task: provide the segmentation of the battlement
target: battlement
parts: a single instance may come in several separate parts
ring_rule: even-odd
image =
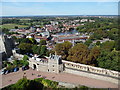
[[[50,54],[49,59],[50,60],[60,60],[61,57],[57,55],[54,55]]]
[[[64,64],[65,68],[68,68],[76,70],[84,71],[90,73],[99,74],[100,75],[104,75],[112,77],[119,78],[118,76],[120,76],[120,73],[116,71],[105,69],[101,68],[88,65],[81,64],[68,61],[62,60],[62,61]]]

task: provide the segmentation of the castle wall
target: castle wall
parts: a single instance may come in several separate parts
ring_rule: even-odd
[[[48,70],[48,63],[46,62],[41,62],[34,60],[31,58],[29,58],[29,67],[33,68],[34,66],[32,65],[36,65],[36,70],[38,71],[42,71],[47,72]]]
[[[34,64],[36,67],[37,71],[42,71],[47,72],[56,73],[63,72],[63,64],[61,63],[59,63],[59,59],[60,61],[59,56],[54,55],[51,57],[47,57],[48,59],[48,61],[45,61],[39,58],[29,58],[29,66],[32,68],[34,68]]]
[[[49,72],[58,73],[62,72],[69,73],[82,76],[90,78],[92,78],[101,80],[106,81],[113,83],[118,84],[118,80],[120,79],[120,73],[116,71],[106,69],[95,67],[88,65],[81,64],[68,61],[62,60],[62,63],[60,64],[59,65],[58,61],[49,58],[48,61],[45,62],[41,60],[42,61],[38,61],[32,58],[29,58],[29,65],[32,69],[33,68],[35,64],[36,68],[36,70],[39,71]]]
[[[118,79],[119,77],[118,76],[120,75],[119,72],[114,71],[101,68],[93,67],[88,65],[73,63],[74,62],[64,61],[63,59],[64,67],[64,72],[68,73],[77,74],[75,75],[85,76],[85,77],[97,79],[107,81],[118,84]]]
[[[37,63],[38,67],[38,71],[41,71],[48,72],[48,64],[46,63]],[[38,64],[39,64],[39,65],[38,66]]]

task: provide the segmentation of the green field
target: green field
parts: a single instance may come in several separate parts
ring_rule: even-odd
[[[0,25],[1,28],[14,29],[16,25],[17,27],[18,25],[18,29],[19,28],[29,27],[27,25],[23,25],[13,24],[2,24],[4,25]]]

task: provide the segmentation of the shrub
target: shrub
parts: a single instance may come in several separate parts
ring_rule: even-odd
[[[28,60],[29,59],[27,55],[24,55],[23,60]]]
[[[47,79],[43,79],[42,82],[43,85],[50,88],[56,88],[58,84],[58,82],[52,81]]]

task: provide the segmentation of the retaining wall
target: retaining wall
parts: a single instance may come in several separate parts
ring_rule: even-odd
[[[118,84],[119,78],[119,72],[105,69],[101,68],[99,68],[87,65],[74,63],[73,62],[65,61],[63,59],[64,67],[64,72],[78,75],[83,76],[90,78],[91,78],[107,81],[113,83]]]

